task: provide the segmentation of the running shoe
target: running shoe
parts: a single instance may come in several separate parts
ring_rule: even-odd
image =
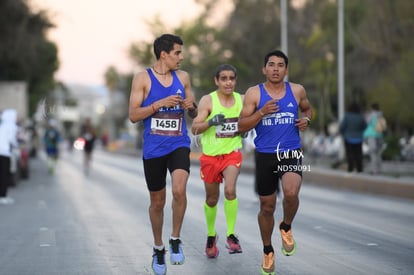
[[[274,269],[274,254],[275,253],[271,252],[268,254],[264,254],[262,263],[261,272],[262,275],[273,275],[275,274]]]
[[[282,244],[281,250],[284,255],[286,256],[290,256],[296,253],[296,243],[293,237],[292,230],[291,228],[288,232],[287,232],[282,229],[280,229],[281,234]],[[280,223],[279,226],[280,228]]]
[[[227,243],[226,247],[227,247],[230,254],[238,253],[242,253],[242,251],[238,238],[234,235],[232,234],[227,237]]]
[[[214,258],[218,257],[219,253],[219,250],[216,244],[218,240],[218,236],[217,235],[215,236],[208,236],[205,250],[207,258]]]
[[[155,275],[165,275],[167,270],[165,269],[167,269],[165,261],[165,248],[162,250],[158,250],[154,248],[153,251],[153,253],[152,268]]]
[[[185,257],[183,253],[181,242],[181,240],[179,239],[173,240],[171,238],[169,242],[170,246],[170,261],[172,265],[181,265],[184,263]]]

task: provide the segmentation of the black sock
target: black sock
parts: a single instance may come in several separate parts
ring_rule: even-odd
[[[273,245],[266,245],[265,247],[264,245],[263,251],[265,254],[269,254],[270,252],[274,252],[274,250],[272,246]]]
[[[282,222],[279,227],[281,231],[282,229],[286,232],[287,232],[291,229],[291,225],[289,223],[289,225],[284,222]]]

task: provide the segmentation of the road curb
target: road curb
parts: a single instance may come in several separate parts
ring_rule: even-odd
[[[414,199],[414,183],[409,180],[395,178],[383,176],[362,175],[351,173],[335,171],[334,172],[319,170],[315,170],[315,171],[304,173],[303,178],[305,184],[312,184],[325,187],[352,191],[357,192],[397,197],[409,199]]]
[[[303,184],[307,184],[341,190],[371,194],[377,195],[381,195],[414,200],[414,178],[410,177],[398,178],[389,176],[373,175],[353,173],[349,173],[345,171],[315,167],[313,166],[311,171],[303,172]],[[246,173],[254,173],[254,160],[246,158],[243,162],[241,169],[241,172]],[[191,162],[198,165],[201,154],[200,152],[191,152],[190,155]]]
[[[324,168],[313,168],[312,171],[307,172],[303,172],[303,184],[307,184],[342,190],[346,190],[356,192],[395,197],[410,199],[414,199],[414,178],[395,178],[388,176],[362,174],[350,173],[343,171]],[[244,161],[241,168],[241,172],[246,173],[254,173],[255,168],[253,163],[250,159],[249,161]],[[191,152],[190,158],[193,163],[199,164],[199,158],[202,153],[196,152]]]

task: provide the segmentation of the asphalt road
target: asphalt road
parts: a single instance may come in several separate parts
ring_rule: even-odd
[[[10,195],[16,199],[15,205],[0,206],[0,274],[14,275],[21,274],[39,275],[58,274],[150,274],[152,237],[148,216],[148,197],[140,158],[113,154],[97,150],[94,157],[90,176],[83,175],[81,152],[64,153],[54,175],[48,175],[43,156],[31,162],[31,177],[10,190]],[[276,274],[412,274],[414,270],[414,200],[331,189],[305,183],[301,191],[301,205],[293,226],[294,234],[298,247],[295,256],[285,257],[280,252],[280,236],[276,230],[273,236],[273,241],[276,252]],[[242,173],[238,183],[239,212],[237,231],[243,250],[242,254],[228,255],[224,245],[226,228],[222,201],[220,201],[216,226],[219,237],[220,256],[212,261],[204,256],[206,233],[203,210],[204,193],[197,166],[193,164],[188,187],[188,205],[182,233],[183,246],[187,261],[181,266],[168,266],[168,274],[186,275],[259,274],[262,250],[257,222],[258,200],[253,191],[253,177],[248,173]],[[171,230],[171,196],[169,191],[165,215],[164,238],[166,243]],[[276,222],[281,219],[281,205],[277,203]]]

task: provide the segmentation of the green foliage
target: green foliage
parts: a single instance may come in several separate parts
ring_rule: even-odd
[[[275,6],[274,1],[259,0],[255,1],[249,1],[235,0],[234,3],[235,8],[232,14],[230,14],[228,22],[222,29],[224,50],[231,53],[230,57],[224,61],[235,65],[238,70],[238,86],[243,93],[249,86],[255,85],[259,82],[264,81],[264,77],[261,70],[263,66],[264,55],[268,52],[275,49],[280,49],[281,42],[280,39],[280,7],[278,2]]]
[[[399,137],[395,135],[392,135],[385,138],[384,141],[386,144],[386,148],[382,154],[382,158],[385,160],[400,160],[401,156],[401,147],[399,143]]]
[[[51,91],[56,84],[54,77],[54,72],[58,69],[57,54],[57,48],[55,44],[48,41],[44,41],[44,43],[39,44],[36,50],[40,58],[34,59],[31,65],[31,71],[28,77],[30,94],[29,101],[29,105],[32,112],[35,111],[38,102],[43,98],[47,91]]]
[[[217,60],[221,59],[222,50],[221,40],[216,29],[209,26],[206,24],[205,17],[187,25],[184,32],[179,29],[175,30],[183,39],[185,44],[184,45],[185,57],[182,68],[192,73],[191,74],[193,84],[193,88],[196,93],[196,97],[201,97],[201,95],[209,92],[215,88],[213,80],[214,70],[217,65]]]
[[[220,33],[217,29],[208,25],[206,21],[211,10],[207,4],[203,15],[199,17],[196,21],[183,23],[178,28],[168,31],[166,27],[156,18],[155,20],[156,24],[149,24],[149,27],[154,34],[154,38],[165,32],[170,32],[181,36],[184,42],[184,50],[185,58],[181,67],[191,73],[192,80],[195,93],[198,98],[203,94],[215,89],[213,79],[214,72],[218,60],[222,54],[222,49]],[[140,66],[150,66],[155,60],[152,45],[153,41],[140,41],[131,45],[129,53],[132,59]]]
[[[116,68],[112,66],[110,66],[106,71],[104,77],[106,86],[110,92],[117,90],[121,77]]]
[[[38,100],[54,87],[54,80],[53,76],[58,67],[57,52],[57,48],[55,44],[47,40],[46,35],[46,31],[54,25],[49,20],[45,11],[41,11],[37,13],[33,13],[28,5],[26,0],[2,0],[0,3],[0,34],[1,38],[0,49],[0,80],[22,80],[28,82],[29,92],[29,99],[30,113],[33,113]]]
[[[372,102],[376,101],[380,103],[381,108],[386,116],[389,123],[391,123],[392,128],[402,127],[402,125],[413,126],[414,114],[412,110],[411,102],[414,102],[414,94],[412,91],[412,87],[414,87],[414,81],[413,77],[414,73],[414,69],[412,65],[414,61],[414,50],[411,50],[406,52],[390,66],[392,69],[389,74],[385,75],[368,91],[368,99]]]
[[[345,103],[355,101],[366,108],[374,101],[379,102],[383,110],[392,131],[413,130],[413,115],[407,102],[412,102],[414,95],[411,91],[413,85],[414,40],[411,38],[414,27],[414,1],[396,0],[346,0],[344,4],[345,92]],[[234,8],[223,25],[213,27],[206,23],[213,13],[217,0],[198,0],[206,9],[194,22],[187,22],[175,29],[169,31],[182,36],[185,44],[185,58],[182,68],[190,72],[197,99],[215,88],[212,78],[216,66],[223,63],[230,63],[238,69],[238,79],[237,90],[243,93],[248,87],[264,80],[261,71],[264,56],[269,50],[280,48],[280,1],[260,0],[233,0]],[[308,0],[302,8],[288,7],[288,35],[289,81],[300,83],[306,88],[311,103],[317,111],[316,120],[313,125],[321,130],[329,123],[337,120],[337,95],[338,9],[336,1],[324,0]],[[152,42],[135,42],[131,47],[131,57],[142,66],[148,66],[153,61]],[[158,17],[150,26],[155,37],[167,29]]]

